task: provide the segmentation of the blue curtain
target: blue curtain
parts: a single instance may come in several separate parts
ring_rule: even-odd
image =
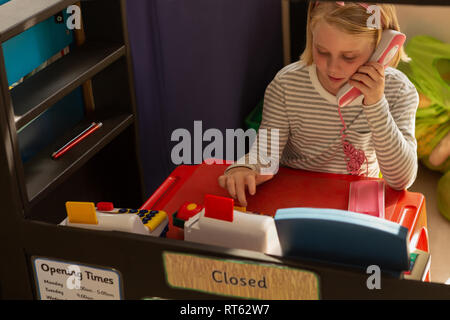
[[[225,129],[244,128],[244,119],[263,97],[265,89],[282,65],[281,1],[275,0],[127,0],[129,34],[133,61],[140,131],[141,157],[147,194],[151,195],[176,166],[171,162],[171,150],[178,142],[171,141],[171,133],[178,128],[184,128],[193,134],[195,120],[202,121],[203,132],[210,128],[216,128],[222,131],[225,138]]]

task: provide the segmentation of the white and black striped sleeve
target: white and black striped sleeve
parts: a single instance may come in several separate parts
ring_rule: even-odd
[[[228,167],[226,171],[235,167],[244,166],[263,174],[276,174],[278,170],[282,154],[289,137],[289,120],[286,112],[284,92],[281,81],[277,75],[268,86],[265,91],[262,118],[261,124],[258,131],[257,139],[250,148],[250,152],[240,159],[234,164]]]
[[[408,81],[399,81],[396,99],[392,100],[390,105],[385,96],[380,101],[373,105],[367,106],[363,106],[368,123],[372,133],[372,137],[379,166],[384,179],[388,185],[397,190],[405,189],[412,185],[416,177],[418,168],[417,151],[417,142],[415,138],[415,116],[419,101],[418,93],[414,86]]]

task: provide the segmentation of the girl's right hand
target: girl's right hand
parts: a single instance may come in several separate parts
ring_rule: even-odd
[[[247,205],[245,190],[246,186],[250,195],[254,195],[256,192],[256,186],[266,181],[271,179],[274,175],[261,175],[257,173],[253,170],[246,167],[238,167],[231,169],[223,175],[218,178],[219,185],[223,188],[227,190],[231,197],[238,200],[242,206],[246,207]]]

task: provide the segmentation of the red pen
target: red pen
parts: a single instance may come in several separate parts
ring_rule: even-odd
[[[56,159],[60,157],[64,154],[91,134],[97,130],[102,126],[102,122],[96,123],[94,122],[86,129],[66,144],[57,151],[52,154],[52,159]]]

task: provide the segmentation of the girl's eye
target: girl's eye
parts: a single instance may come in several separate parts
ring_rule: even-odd
[[[342,57],[347,61],[352,61],[357,58],[355,57],[344,57],[346,56]],[[328,53],[317,50],[317,52],[321,55],[328,55]]]

